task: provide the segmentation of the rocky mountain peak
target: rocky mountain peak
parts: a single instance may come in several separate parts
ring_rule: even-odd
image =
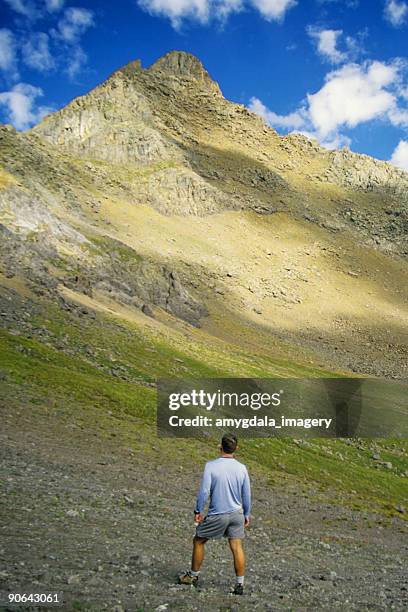
[[[158,71],[171,73],[175,75],[200,76],[206,72],[203,65],[199,59],[190,53],[175,50],[168,53],[161,57],[150,67],[149,71]]]
[[[130,77],[137,74],[141,72],[142,69],[141,60],[139,59],[135,60],[132,60],[117,71],[116,70],[114,74],[121,73],[129,77]]]
[[[160,210],[176,210],[173,192],[200,193],[199,202],[187,203],[186,197],[175,198],[183,211],[204,211],[222,208],[253,206],[244,198],[239,204],[229,186],[246,182],[267,200],[267,210],[271,205],[267,190],[288,192],[289,183],[296,192],[302,182],[302,196],[304,200],[304,181],[317,187],[326,184],[348,192],[344,197],[353,200],[356,194],[399,200],[388,207],[398,213],[401,237],[405,232],[399,207],[408,203],[408,174],[384,162],[346,150],[330,152],[320,147],[317,142],[294,133],[281,138],[259,118],[244,107],[224,99],[217,84],[210,76],[198,58],[184,51],[170,51],[147,69],[143,69],[139,60],[133,61],[117,71],[104,83],[87,94],[76,99],[59,111],[48,116],[30,132],[76,156],[118,164],[145,166],[152,164],[181,164],[184,169],[153,172],[149,179],[149,189],[155,193],[155,202]],[[161,194],[168,191],[173,195],[158,204]],[[215,141],[219,150],[215,160],[212,148]],[[193,180],[194,188],[184,186],[188,184]],[[220,189],[220,177],[225,187]],[[189,174],[194,169],[194,178]]]
[[[159,58],[148,70],[149,73],[157,73],[163,76],[172,76],[184,79],[192,78],[211,88],[216,88],[219,92],[219,87],[217,83],[213,81],[201,62],[197,57],[189,53],[181,51],[172,51]]]

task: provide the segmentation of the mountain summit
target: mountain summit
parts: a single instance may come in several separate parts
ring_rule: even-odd
[[[212,81],[208,73],[199,59],[192,54],[181,51],[172,51],[160,58],[149,68],[149,72],[165,74],[165,73],[181,77],[190,77],[207,84]]]
[[[0,199],[3,269],[8,273],[25,279],[51,299],[76,301],[90,300],[93,308],[127,309],[171,327],[182,321],[205,327],[207,336],[240,338],[244,341],[246,326],[251,326],[254,346],[272,337],[278,353],[293,345],[318,354],[317,359],[356,371],[398,376],[406,373],[406,348],[401,335],[407,324],[407,274],[408,174],[386,163],[345,150],[329,151],[298,133],[282,137],[244,106],[226,100],[199,60],[186,52],[172,51],[144,70],[138,60],[119,69],[98,87],[49,116],[31,130],[21,134],[6,126],[0,129],[1,154]],[[387,345],[388,351],[377,354],[373,337]]]

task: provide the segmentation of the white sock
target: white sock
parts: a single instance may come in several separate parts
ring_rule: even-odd
[[[200,572],[201,571],[198,571],[190,570],[190,574],[194,577],[195,577],[199,576]]]
[[[236,576],[236,583],[239,584],[243,585],[244,583],[244,576]]]

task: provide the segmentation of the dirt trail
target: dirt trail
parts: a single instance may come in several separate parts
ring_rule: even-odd
[[[253,520],[245,543],[248,559],[246,594],[241,599],[228,594],[233,575],[230,554],[225,542],[210,543],[198,589],[175,585],[175,575],[189,565],[191,538],[194,531],[191,512],[201,467],[189,465],[188,457],[171,460],[162,453],[160,440],[153,440],[153,457],[148,460],[123,447],[112,429],[109,440],[98,433],[57,417],[33,417],[29,408],[14,412],[2,406],[1,465],[3,487],[1,508],[0,591],[3,597],[8,592],[64,592],[65,610],[198,610],[406,610],[408,606],[408,581],[406,573],[408,550],[406,535],[407,528],[402,521],[353,511],[317,501],[318,493],[295,486],[270,486],[259,475],[252,474],[254,494]]]

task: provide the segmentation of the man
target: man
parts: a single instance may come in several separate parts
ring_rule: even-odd
[[[193,541],[193,549],[191,570],[179,576],[179,583],[197,586],[200,570],[204,557],[204,546],[209,539],[228,538],[230,548],[233,555],[236,578],[236,582],[232,592],[237,595],[242,595],[244,591],[244,581],[245,559],[242,543],[244,536],[244,527],[248,527],[250,519],[251,497],[250,482],[246,466],[234,459],[234,453],[237,448],[237,437],[232,434],[225,434],[222,439],[220,449],[221,457],[217,459],[206,463],[197,500],[195,512],[195,521],[197,525],[196,534]],[[210,499],[207,515],[204,519],[203,512],[209,496]]]

